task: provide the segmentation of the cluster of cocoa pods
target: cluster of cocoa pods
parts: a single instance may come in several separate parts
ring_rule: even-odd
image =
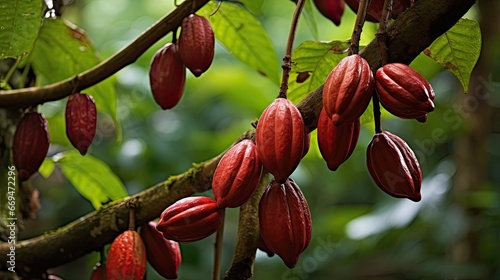
[[[28,180],[39,168],[47,154],[49,149],[50,139],[47,122],[43,114],[31,109],[23,115],[18,123],[14,134],[12,147],[13,159],[14,164],[18,171],[20,181]],[[97,120],[97,110],[92,96],[82,93],[76,93],[71,95],[68,99],[65,112],[66,132],[67,136],[71,143],[82,155],[86,154],[90,145],[95,137]]]
[[[345,4],[347,4],[356,14],[359,7],[359,0],[314,0],[315,5],[322,15],[329,19],[336,25],[340,25],[341,19],[344,12]],[[383,8],[384,4],[384,0],[371,0],[368,6],[367,11],[366,20],[373,22],[379,22],[382,15]],[[400,14],[412,5],[414,1],[412,0],[394,0],[391,12],[390,18],[393,19],[397,18]]]
[[[239,207],[245,203],[255,191],[263,175],[263,168],[274,176],[267,186],[261,198],[259,209],[261,245],[259,247],[266,248],[269,254],[278,254],[287,266],[294,267],[298,260],[300,253],[304,251],[311,239],[311,218],[307,202],[299,187],[290,177],[309,148],[309,137],[299,110],[286,98],[278,98],[265,109],[260,118],[256,129],[255,140],[245,139],[232,146],[221,158],[215,170],[212,180],[213,199],[205,196],[189,197],[179,200],[164,210],[156,227],[165,238],[181,242],[193,242],[207,237],[218,229],[224,219],[225,207]]]
[[[407,65],[399,63],[389,63],[377,69],[375,78],[367,61],[358,55],[354,54],[342,59],[327,77],[323,92],[323,109],[318,120],[318,142],[321,153],[329,168],[334,171],[350,156],[358,140],[360,127],[359,119],[369,104],[371,98],[375,93],[382,105],[387,111],[398,117],[406,119],[414,119],[425,123],[428,113],[434,110],[433,100],[435,96],[433,89],[426,79]],[[386,131],[377,131],[367,149],[367,166],[371,176],[379,188],[391,196],[401,198],[406,198],[418,202],[421,198],[420,192],[422,176],[418,161],[414,153],[404,140],[397,136]]]
[[[169,240],[164,238],[163,234],[156,229],[157,222],[152,221],[141,227],[140,234],[134,230],[127,230],[118,235],[111,244],[105,265],[99,263],[95,266],[91,275],[91,280],[102,280],[143,279],[146,271],[146,261],[163,277],[167,279],[178,279],[178,269],[182,259],[179,244],[175,241]]]
[[[155,102],[163,109],[170,109],[177,105],[183,94],[186,76],[186,66],[194,76],[198,77],[209,68],[213,60],[215,43],[214,34],[209,22],[205,17],[192,14],[182,20],[181,31],[178,42],[175,39],[176,33],[173,34],[174,40],[161,48],[156,52],[152,60],[149,73],[149,79],[152,92]]]

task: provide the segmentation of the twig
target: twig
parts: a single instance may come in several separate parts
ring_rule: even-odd
[[[388,21],[392,11],[393,0],[385,0],[381,17],[378,30],[376,34],[376,37],[379,43],[379,48],[381,55],[382,65],[384,65],[388,62],[389,52],[387,45],[388,41],[387,26]],[[377,93],[374,91],[372,99],[375,128],[375,133],[382,133],[381,120],[381,116],[380,105]]]
[[[370,0],[360,0],[354,27],[353,32],[351,38],[351,43],[348,51],[348,55],[357,54],[358,54],[359,50],[359,43],[362,31],[362,30],[364,24],[368,6],[369,6]]]
[[[283,69],[281,87],[280,85],[279,98],[287,98],[288,83],[289,75],[291,68],[291,62],[292,64],[291,57],[293,48],[293,44],[298,23],[299,19],[305,3],[305,0],[297,0],[296,8],[293,15],[286,46],[285,53],[283,60],[282,69]]]
[[[0,107],[4,108],[9,107],[18,108],[61,99],[75,92],[80,91],[96,84],[104,80],[128,65],[136,61],[146,50],[163,37],[181,24],[182,20],[194,10],[199,9],[210,0],[189,0],[184,2],[169,14],[159,20],[127,46],[111,57],[90,69],[84,72],[59,82],[41,87],[34,87],[12,90],[0,91]]]
[[[224,218],[221,224],[218,229],[217,229],[215,242],[214,247],[214,258],[212,274],[212,280],[220,280],[221,262],[222,250],[223,240],[225,217]]]

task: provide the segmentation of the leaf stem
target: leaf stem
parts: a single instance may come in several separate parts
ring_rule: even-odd
[[[225,216],[224,218],[216,233],[216,237],[214,247],[215,247],[214,254],[214,260],[212,274],[212,280],[216,280],[220,279],[221,263],[222,250],[223,238],[225,219]]]
[[[363,26],[364,24],[368,6],[369,6],[370,0],[360,0],[354,27],[353,32],[351,38],[351,44],[348,51],[348,55],[357,54],[358,54],[359,50],[359,43],[362,31]]]
[[[293,43],[299,19],[305,3],[305,0],[298,0],[296,6],[292,19],[291,25],[286,46],[285,53],[283,60],[282,69],[283,69],[281,87],[280,85],[279,98],[287,98],[288,82],[290,72],[292,64],[291,55],[292,55]]]
[[[2,81],[0,81],[0,88],[5,88],[8,84],[10,79],[16,70],[21,58],[20,59],[20,55],[19,57],[17,57],[14,63],[10,68],[6,75]]]

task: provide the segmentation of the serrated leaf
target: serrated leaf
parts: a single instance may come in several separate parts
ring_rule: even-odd
[[[42,75],[47,83],[55,83],[92,68],[100,62],[92,44],[83,30],[71,24],[60,19],[47,19],[44,22],[33,49],[32,64],[37,75]],[[98,111],[109,114],[113,119],[117,128],[120,128],[116,115],[116,105],[117,107],[116,95],[112,78],[109,78],[83,91],[92,95],[96,103]],[[121,140],[121,134],[119,129],[117,129],[117,138]]]
[[[264,0],[241,0],[242,4],[249,10],[256,15],[261,15],[262,13],[262,7]]]
[[[38,172],[46,179],[52,174],[55,168],[55,164],[52,158],[45,158],[45,159],[40,167],[39,166]]]
[[[453,27],[434,41],[424,52],[427,55],[443,66],[457,77],[461,83],[465,92],[467,92],[472,71],[479,57],[481,49],[481,33],[479,25],[476,21],[467,19],[460,19]]]
[[[292,54],[292,67],[289,80],[288,98],[296,103],[303,99],[306,95],[324,83],[328,75],[331,71],[338,63],[342,58],[346,57],[347,53],[346,51],[349,46],[348,42],[335,41],[329,42],[305,41],[296,48]]]
[[[303,17],[312,33],[314,38],[317,39],[319,38],[317,26],[314,16],[313,7],[311,0],[306,0],[304,8],[302,13]]]
[[[266,76],[277,85],[279,81],[279,61],[270,39],[267,33],[258,20],[248,11],[243,7],[239,5],[227,2],[223,2],[220,7],[214,15],[210,16],[211,13],[217,9],[217,3],[209,2],[200,10],[200,14],[208,18],[214,31],[216,39],[222,43],[234,57]]]
[[[106,163],[88,154],[84,156],[80,155],[78,151],[68,151],[54,156],[53,160],[60,165],[62,172],[80,194],[91,202],[95,209],[101,208],[102,204],[111,200],[115,200],[128,196],[127,192],[123,184]]]
[[[33,44],[39,31],[42,18],[42,1],[22,0],[0,0],[0,60],[9,57],[17,57],[25,54],[29,51]]]

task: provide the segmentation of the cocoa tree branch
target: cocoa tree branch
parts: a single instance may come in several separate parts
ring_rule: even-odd
[[[140,35],[132,42],[114,55],[94,67],[74,76],[59,82],[41,87],[32,87],[13,90],[0,91],[0,107],[7,107],[18,108],[61,99],[75,92],[77,92],[94,85],[104,80],[128,65],[134,62],[151,46],[167,34],[181,25],[182,19],[205,5],[210,0],[186,0],[174,10],[159,20]]]
[[[257,245],[260,233],[259,228],[258,208],[262,194],[269,182],[269,176],[267,172],[262,174],[261,179],[257,188],[248,201],[240,207],[240,211],[238,225],[238,229],[236,246],[231,265],[225,275],[224,280],[242,280],[251,278],[253,274],[253,267]]]
[[[16,269],[22,269],[25,273],[29,273],[36,269],[40,270],[61,265],[93,251],[97,251],[103,246],[110,243],[119,233],[127,228],[128,209],[126,205],[126,200],[121,200],[112,203],[83,217],[60,229],[16,244]],[[438,37],[454,25],[470,8],[476,0],[463,0],[451,1],[431,0],[425,1],[421,0],[417,2],[406,12],[402,14],[389,26],[387,46],[389,50],[388,62],[396,61],[405,63],[409,63]],[[209,189],[213,173],[221,155],[197,166],[185,173],[171,178],[134,196],[140,202],[137,211],[137,225],[141,225],[159,216],[164,208],[181,198]],[[322,106],[322,85],[299,103],[298,107],[302,114],[308,131],[316,129],[318,116]],[[377,69],[383,63],[376,37],[360,54],[368,61],[373,69]],[[6,270],[8,259],[7,255],[10,251],[10,244],[2,243],[0,247],[0,270]],[[246,133],[245,137],[249,138],[253,134],[253,130]]]

